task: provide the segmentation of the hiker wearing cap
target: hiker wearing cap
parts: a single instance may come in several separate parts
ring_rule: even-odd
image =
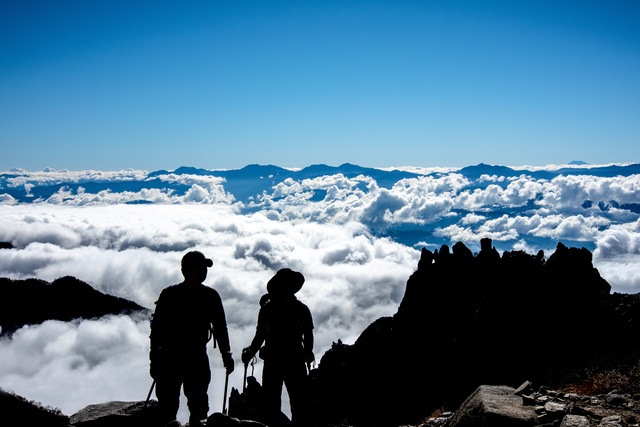
[[[207,417],[209,409],[208,387],[211,379],[211,373],[206,348],[212,332],[215,341],[218,345],[227,374],[233,372],[234,364],[231,354],[225,314],[221,299],[217,291],[202,284],[207,276],[207,269],[213,265],[212,260],[207,258],[199,251],[188,252],[182,259],[181,266],[184,279],[182,283],[170,286],[164,289],[158,298],[151,326],[150,373],[156,384],[156,395],[164,423],[176,423],[181,385],[187,399],[191,426],[200,426]]]
[[[269,300],[261,306],[255,335],[250,346],[243,350],[242,360],[246,365],[257,352],[264,361],[263,380],[264,405],[268,415],[277,418],[280,413],[282,388],[285,384],[290,398],[292,420],[295,424],[304,425],[305,411],[305,392],[304,388],[308,364],[314,360],[313,349],[313,323],[311,314],[307,306],[297,299],[295,295],[301,288],[305,280],[303,275],[288,268],[284,268],[278,271],[267,285]]]

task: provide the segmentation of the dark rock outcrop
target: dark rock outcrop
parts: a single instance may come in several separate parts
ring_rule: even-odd
[[[423,249],[417,271],[408,280],[404,297],[396,315],[374,321],[353,345],[336,344],[324,355],[312,380],[316,407],[324,408],[317,416],[362,425],[383,425],[412,424],[439,407],[455,408],[481,384],[503,384],[515,386],[529,378],[540,383],[559,384],[571,373],[598,357],[606,359],[608,353],[617,356],[638,347],[640,301],[635,296],[610,294],[610,287],[593,266],[591,253],[587,249],[568,248],[560,242],[553,255],[546,261],[542,252],[532,255],[520,251],[504,252],[501,257],[487,238],[482,243],[482,251],[475,256],[461,243],[454,244],[452,252],[446,245],[434,252]],[[593,345],[598,341],[607,342],[607,346]]]
[[[77,318],[90,319],[112,314],[130,314],[137,311],[145,310],[145,308],[129,300],[105,294],[95,289],[86,283],[70,276],[57,279],[52,283],[37,279],[15,280],[0,277],[0,324],[2,335],[10,334],[24,325],[38,324],[48,320],[70,321]]]

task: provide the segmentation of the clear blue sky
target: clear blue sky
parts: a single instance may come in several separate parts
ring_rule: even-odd
[[[210,168],[238,168],[254,162],[296,168],[318,163],[336,165],[347,162],[368,166],[462,166],[480,163],[516,165],[562,163],[580,159],[590,163],[640,161],[640,1],[544,1],[460,1],[450,0],[394,1],[104,1],[100,0],[4,1],[0,5],[0,171],[15,167],[27,169],[173,169],[183,165]]]

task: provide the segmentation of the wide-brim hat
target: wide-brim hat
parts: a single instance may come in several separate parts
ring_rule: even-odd
[[[280,295],[287,294],[292,295],[298,292],[302,287],[305,281],[305,279],[302,273],[294,271],[289,268],[283,268],[278,271],[269,281],[267,284],[267,291],[273,295]]]
[[[183,270],[185,270],[193,268],[197,268],[202,266],[207,267],[213,267],[213,261],[205,256],[202,252],[198,251],[191,251],[184,255],[181,262],[181,266]]]

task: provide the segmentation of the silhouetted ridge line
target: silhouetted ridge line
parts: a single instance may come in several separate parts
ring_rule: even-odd
[[[583,175],[603,177],[628,176],[640,173],[640,164],[620,165],[578,168],[562,168],[555,170],[541,170],[535,171],[515,169],[506,166],[490,165],[482,163],[477,165],[464,167],[457,172],[469,179],[475,180],[479,178],[483,175],[492,175],[508,177],[517,177],[523,175],[532,177],[538,179],[552,179],[561,175],[568,176]]]
[[[460,241],[451,249],[445,245],[433,252],[423,248],[417,271],[408,280],[404,297],[395,316],[377,319],[367,328],[353,345],[335,343],[323,357],[313,379],[315,406],[322,408],[320,416],[332,421],[347,419],[350,425],[385,425],[414,424],[436,408],[455,408],[481,384],[503,384],[516,387],[526,380],[552,386],[559,386],[578,379],[569,374],[585,373],[585,367],[595,360],[615,360],[640,350],[640,299],[633,295],[610,294],[610,287],[593,266],[591,252],[584,248],[569,248],[559,242],[554,254],[546,260],[542,251],[534,255],[519,251],[497,252],[490,239],[483,239],[481,252],[476,256]]]
[[[68,426],[70,419],[58,409],[44,406],[38,402],[30,401],[18,395],[4,390],[0,388],[0,408],[2,408],[0,416],[5,424],[11,426],[35,426],[57,427]]]
[[[86,283],[70,276],[64,276],[51,283],[38,279],[14,280],[6,278],[0,278],[0,325],[3,335],[11,334],[24,325],[39,324],[47,320],[71,321],[78,318],[89,319],[112,314],[129,314],[146,309],[134,302],[121,298],[105,294],[93,288]]]

